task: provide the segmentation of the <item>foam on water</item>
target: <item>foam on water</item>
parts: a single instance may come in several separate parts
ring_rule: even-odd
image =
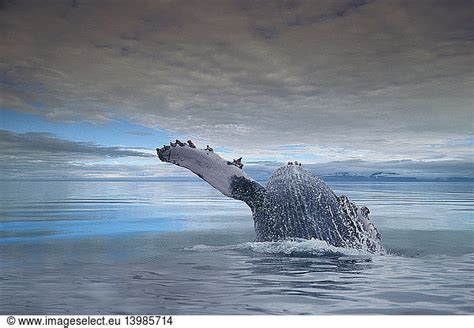
[[[242,251],[248,250],[256,253],[275,254],[300,257],[305,256],[309,257],[328,256],[374,256],[374,255],[365,250],[360,249],[336,247],[328,244],[327,242],[315,239],[308,240],[304,239],[291,239],[291,240],[268,242],[248,242],[235,245],[216,246],[202,245],[202,244],[183,249],[187,251],[210,252],[231,250]]]

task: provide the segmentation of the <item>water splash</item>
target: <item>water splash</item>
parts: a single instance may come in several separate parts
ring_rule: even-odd
[[[186,251],[206,252],[227,251],[231,250],[238,251],[249,251],[257,253],[270,254],[276,254],[288,256],[303,257],[336,256],[356,256],[371,257],[375,255],[363,249],[346,248],[333,246],[324,241],[315,239],[290,239],[290,240],[270,242],[248,242],[235,245],[215,246],[202,245],[202,244],[183,249]]]

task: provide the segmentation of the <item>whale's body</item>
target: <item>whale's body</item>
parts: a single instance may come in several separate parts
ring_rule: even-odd
[[[208,182],[225,195],[245,202],[252,209],[256,237],[256,241],[277,241],[294,238],[323,240],[332,245],[339,247],[347,247],[365,249],[371,252],[378,252],[382,251],[379,234],[368,218],[369,210],[365,207],[359,208],[345,196],[338,197],[322,179],[305,170],[302,166],[291,163],[278,169],[273,173],[265,187],[247,176],[241,168],[240,159],[232,162],[226,161],[213,152],[209,147],[203,150],[195,148],[193,143],[186,144],[178,142],[157,150],[159,158],[163,161],[186,167]]]

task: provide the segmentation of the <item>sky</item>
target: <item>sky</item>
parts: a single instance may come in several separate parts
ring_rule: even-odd
[[[0,168],[4,178],[97,178],[186,176],[182,169],[158,161],[154,149],[175,139],[192,140],[199,146],[210,145],[226,159],[241,157],[249,172],[270,171],[290,160],[298,160],[317,173],[328,175],[343,172],[366,175],[382,172],[421,177],[474,177],[473,154],[474,1],[372,1],[239,0],[201,1],[142,0],[128,1],[72,1],[0,0]]]

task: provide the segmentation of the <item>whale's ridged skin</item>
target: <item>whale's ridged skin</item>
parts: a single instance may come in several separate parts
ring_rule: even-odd
[[[329,241],[336,246],[348,246],[346,242],[348,232],[338,219],[342,216],[337,197],[327,185],[319,178],[311,174],[298,166],[290,165],[279,168],[272,176],[267,184],[264,205],[261,211],[256,211],[255,222],[258,241],[278,240],[290,238],[302,238],[307,239],[314,238]],[[261,234],[259,230],[263,230]]]
[[[384,252],[384,251],[381,245],[381,236],[371,221],[368,216],[369,210],[365,207],[359,208],[345,196],[340,196],[338,199],[340,206],[344,214],[344,222],[350,232],[352,242],[351,247],[367,249],[372,252]]]
[[[363,248],[374,252],[380,250],[379,243],[370,236],[369,232],[365,231],[359,218],[359,209],[344,196],[338,197],[326,184],[323,180],[300,167],[295,165],[289,165],[280,168],[271,176],[266,188],[263,203],[253,211],[257,241],[275,241],[291,238],[316,239],[323,240],[334,246],[343,247]]]

